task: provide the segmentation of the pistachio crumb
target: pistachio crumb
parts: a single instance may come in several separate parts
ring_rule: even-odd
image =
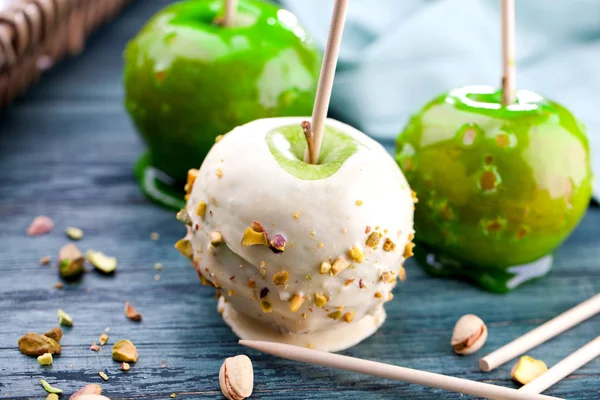
[[[305,275],[305,279],[308,280],[312,280],[312,277],[310,273],[308,273]]]
[[[176,398],[176,393],[171,393],[170,397],[172,398]]]
[[[413,203],[418,203],[418,200],[417,195],[415,191],[411,190],[411,196],[413,200]]]
[[[66,235],[71,239],[74,240],[78,240],[82,239],[84,234],[82,230],[78,228],[74,227],[67,227],[65,231]]]
[[[45,256],[40,259],[40,265],[46,265],[50,263],[51,261],[51,257],[49,256]]]
[[[150,237],[151,240],[155,241],[159,240],[160,236],[161,235],[157,232],[151,232]]]
[[[224,137],[224,135],[222,134],[218,135],[215,138],[215,143],[217,143],[221,141]]]
[[[277,273],[272,277],[272,279],[273,283],[278,286],[286,284],[289,276],[287,271],[281,271]]]
[[[228,291],[228,296],[230,296],[231,297],[236,295],[236,292],[234,290],[230,289]]]
[[[59,289],[63,289],[64,287],[64,283],[60,282],[57,283],[53,285],[55,287],[53,288]]]
[[[343,317],[344,321],[348,323],[349,323],[353,320],[354,316],[354,312],[352,310],[351,312],[345,313]]]
[[[212,246],[217,247],[223,242],[223,239],[221,233],[217,231],[213,231],[215,232],[210,232],[209,237],[210,235],[210,242]]]
[[[218,168],[216,170],[216,175],[218,178],[222,178],[223,174],[223,173],[222,169]]]
[[[44,353],[44,354],[37,357],[37,359],[40,365],[51,365],[53,362],[53,357],[51,353]]]
[[[73,325],[73,321],[70,315],[65,312],[61,309],[58,309],[57,316],[58,314],[58,321],[59,325],[67,326],[71,326]]]
[[[366,288],[366,286],[363,281],[363,279],[360,279],[359,282],[359,288],[362,289]]]
[[[339,310],[328,314],[327,317],[332,319],[334,320],[338,320],[342,315],[342,311]]]
[[[345,260],[341,258],[337,258],[331,267],[331,272],[332,272],[334,276],[339,274],[342,271],[347,268],[350,264]]]
[[[371,231],[371,227],[367,225],[365,228],[365,234],[369,234]]]
[[[398,278],[403,282],[406,281],[406,271],[404,267],[402,266],[400,266],[398,274]]]
[[[106,373],[105,373],[101,371],[97,373],[104,381],[108,381],[109,379],[109,378]]]
[[[268,238],[266,232],[262,226],[262,225],[255,221],[250,227],[246,228],[241,241],[242,246],[247,246],[260,245],[269,246]]]
[[[375,291],[374,297],[377,298],[382,298],[383,296],[381,292],[377,291],[376,293]]]
[[[154,276],[154,280],[157,281],[161,280],[160,279],[160,275],[159,274],[155,274]]]
[[[127,318],[133,321],[141,321],[142,319],[142,315],[138,312],[136,310],[134,306],[130,304],[128,300],[125,302],[124,311]]]
[[[403,257],[406,258],[410,257],[414,255],[413,250],[413,249],[415,246],[416,245],[412,242],[408,242],[405,247]]]
[[[345,281],[344,285],[347,286],[351,285],[354,281],[356,279],[349,279]]]
[[[109,338],[109,337],[106,333],[102,333],[99,338],[99,342],[101,346],[105,345],[107,342]]]
[[[322,262],[320,266],[320,274],[326,274],[332,269],[332,265],[329,262],[325,261],[326,262]]]
[[[390,293],[389,291],[387,300],[388,302],[391,301],[394,297],[394,295],[391,291]]]
[[[359,264],[364,262],[365,261],[365,257],[361,249],[356,246],[355,246],[348,251],[348,255],[354,262],[359,263]]]
[[[93,343],[90,347],[89,349],[93,351],[98,352],[100,349],[98,345],[97,346],[96,342],[93,342]]]
[[[319,248],[323,248],[324,247],[324,243],[320,242],[318,245]]]
[[[154,266],[155,270],[156,270],[160,271],[164,269],[164,266],[160,263],[155,263]]]
[[[301,315],[303,319],[307,319],[308,317],[307,313],[302,313]]]
[[[203,201],[199,201],[199,202],[196,208],[196,215],[199,216],[204,219],[206,214],[206,203]]]
[[[305,299],[304,298],[301,294],[296,293],[292,298],[290,302],[290,310],[293,312],[297,312],[303,303]]]
[[[120,370],[126,372],[130,370],[130,364],[126,362],[123,362],[120,366]]]
[[[286,241],[284,237],[280,234],[276,234],[270,242],[270,247],[272,251],[276,253],[280,253],[284,251],[285,249]]]
[[[385,283],[391,283],[395,281],[396,279],[394,275],[391,271],[387,271],[383,273],[382,274],[380,278]]]
[[[294,212],[292,216],[293,216],[294,219],[299,219],[300,217],[300,213],[298,212]]]
[[[264,313],[272,312],[273,307],[271,303],[271,302],[266,299],[262,299],[260,303],[261,308]]]
[[[316,307],[321,308],[326,304],[327,300],[327,299],[324,295],[317,293],[316,292],[314,302]]]
[[[394,250],[396,246],[395,244],[390,238],[386,238],[383,245],[383,250],[387,252],[389,252]]]
[[[256,282],[254,280],[250,279],[248,279],[248,286],[251,288],[256,288]]]
[[[382,234],[378,232],[373,232],[367,237],[366,242],[366,246],[374,248],[374,247],[378,245],[382,237]]]
[[[190,241],[186,239],[182,239],[178,241],[177,241],[174,246],[176,249],[180,251],[180,253],[186,257],[191,259],[193,255],[193,251],[192,246]]]
[[[363,201],[361,200],[356,200],[356,204],[357,206],[361,206],[363,203]]]

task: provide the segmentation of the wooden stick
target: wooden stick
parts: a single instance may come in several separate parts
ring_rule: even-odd
[[[225,12],[223,20],[223,26],[227,27],[231,27],[233,25],[236,13],[237,12],[238,0],[225,0]]]
[[[521,391],[529,393],[540,393],[597,357],[600,356],[600,335],[579,349],[556,364],[542,375],[519,389]]]
[[[495,351],[480,359],[479,366],[483,371],[488,372],[533,348],[556,336],[570,328],[600,312],[600,293],[543,324]]]
[[[514,0],[501,0],[502,28],[502,51],[503,69],[502,88],[504,105],[512,105],[515,101],[516,84],[515,69],[515,7]]]
[[[312,116],[312,126],[313,130],[312,137],[312,152],[307,151],[305,157],[305,161],[315,165],[318,161],[327,114],[329,106],[334,78],[343,32],[348,4],[348,0],[336,0],[333,12],[326,46],[320,73]]]
[[[247,340],[239,340],[240,344],[263,352],[287,359],[314,364],[386,378],[401,381],[482,397],[522,400],[535,399],[555,399],[557,398],[533,393],[525,393],[509,388],[428,372],[351,357],[322,351],[284,344],[270,342]]]

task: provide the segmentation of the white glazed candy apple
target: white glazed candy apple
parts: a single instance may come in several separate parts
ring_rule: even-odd
[[[303,162],[306,141],[300,124],[309,118],[292,117],[257,120],[234,129],[215,144],[198,171],[191,170],[187,189],[190,193],[186,207],[178,216],[188,225],[188,235],[176,245],[192,262],[204,283],[215,285],[221,294],[219,307],[224,319],[241,338],[284,342],[331,351],[336,351],[352,346],[375,332],[385,319],[384,303],[391,299],[396,282],[405,278],[403,262],[412,252],[414,197],[401,171],[382,146],[356,129],[334,120],[327,119],[318,165]]]

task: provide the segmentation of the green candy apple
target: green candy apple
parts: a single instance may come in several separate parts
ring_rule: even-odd
[[[564,107],[529,91],[518,90],[516,103],[507,107],[501,104],[501,91],[487,86],[470,86],[453,90],[434,99],[412,118],[398,138],[396,159],[419,198],[415,213],[415,227],[418,243],[416,256],[431,274],[445,276],[458,276],[472,280],[492,291],[505,292],[528,280],[547,274],[552,262],[550,253],[566,239],[583,216],[591,197],[592,179],[588,142],[583,125]]]
[[[224,0],[189,0],[170,5],[155,15],[127,46],[124,56],[125,105],[142,137],[149,147],[149,153],[139,161],[136,173],[144,190],[153,199],[174,207],[182,206],[182,196],[169,189],[185,180],[187,170],[200,164],[214,143],[217,136],[228,132],[235,127],[259,118],[278,116],[295,116],[311,114],[318,79],[321,57],[319,52],[292,14],[272,4],[257,0],[240,0],[233,25],[227,28],[219,23],[224,11]]]

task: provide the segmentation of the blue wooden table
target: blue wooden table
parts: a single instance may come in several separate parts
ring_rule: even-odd
[[[121,53],[125,43],[166,0],[143,0],[129,7],[119,19],[99,31],[81,57],[60,64],[24,97],[0,113],[0,399],[42,399],[46,395],[38,382],[41,377],[65,391],[66,397],[84,384],[99,383],[111,399],[166,399],[175,392],[178,399],[221,398],[217,377],[223,358],[244,352],[253,359],[255,371],[255,399],[317,399],[466,398],[458,394],[282,360],[240,348],[234,335],[217,314],[213,291],[201,286],[192,267],[172,246],[185,231],[172,212],[154,206],[141,195],[132,176],[132,165],[143,149],[122,106]],[[557,254],[555,267],[547,278],[507,295],[485,293],[465,283],[428,278],[413,262],[407,265],[408,279],[388,306],[388,320],[377,334],[344,354],[517,388],[509,378],[510,364],[485,375],[477,367],[478,356],[487,353],[600,291],[600,209],[591,207],[581,225]],[[55,265],[58,249],[68,241],[63,231],[66,226],[82,227],[86,236],[77,244],[82,250],[96,249],[117,257],[120,265],[115,276],[103,276],[90,270],[81,281],[58,290],[52,286],[60,280],[55,266],[39,266],[40,257],[51,254]],[[62,353],[50,367],[41,367],[35,359],[19,354],[17,339],[27,331],[43,332],[55,326],[58,307],[71,314],[75,325],[64,332]],[[454,356],[449,341],[455,320],[465,313],[476,313],[488,323],[489,339],[478,355],[463,357]],[[599,315],[528,353],[552,365],[600,333]],[[600,360],[595,360],[545,393],[573,399],[600,399]],[[125,337],[137,345],[140,357],[129,373],[119,372],[119,364],[111,359],[109,346],[96,353],[88,349],[106,328],[110,328],[110,344]],[[30,238],[24,232],[33,217],[42,214],[54,218],[56,230],[44,237]],[[130,300],[144,316],[140,324],[126,319],[123,312],[124,300]],[[105,371],[110,379],[105,383],[97,373]],[[150,240],[152,231],[160,234],[159,240]],[[165,270],[157,271],[154,263],[161,263]]]

